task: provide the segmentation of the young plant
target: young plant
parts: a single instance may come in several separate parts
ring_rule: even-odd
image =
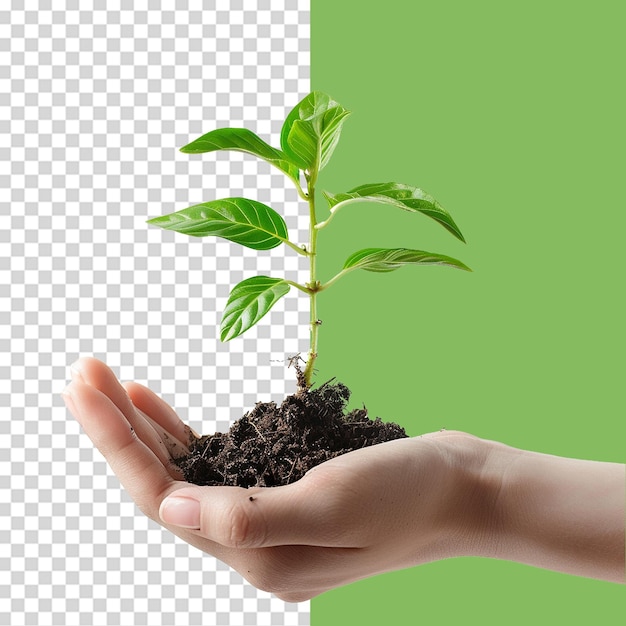
[[[298,369],[298,392],[310,390],[318,349],[319,322],[317,303],[318,294],[334,285],[349,272],[358,269],[374,272],[389,272],[406,265],[442,265],[470,271],[461,261],[444,255],[406,248],[368,248],[356,251],[347,258],[342,268],[336,275],[324,282],[319,279],[317,271],[318,237],[320,231],[327,227],[340,209],[350,204],[365,201],[394,206],[412,213],[421,213],[435,220],[461,241],[465,241],[461,232],[449,213],[432,197],[416,187],[392,182],[362,185],[344,193],[334,194],[323,192],[331,213],[324,221],[318,221],[315,192],[319,173],[327,164],[338,143],[342,127],[350,112],[322,92],[316,91],[307,96],[289,113],[282,127],[279,150],[269,145],[254,133],[244,128],[223,128],[211,131],[180,149],[183,153],[196,154],[222,150],[236,150],[260,157],[282,171],[294,184],[300,197],[308,204],[310,224],[308,244],[299,244],[290,240],[284,219],[270,207],[255,200],[238,197],[208,201],[174,213],[148,220],[150,224],[192,236],[218,236],[256,250],[267,250],[283,244],[309,259],[309,281],[302,284],[282,278],[255,276],[242,281],[231,290],[222,318],[220,336],[225,343],[253,327],[292,286],[306,294],[310,301],[310,347],[303,371]]]

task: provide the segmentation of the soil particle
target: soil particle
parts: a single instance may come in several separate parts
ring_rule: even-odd
[[[259,403],[235,423],[228,432],[204,436],[193,442],[188,455],[175,459],[175,463],[182,471],[186,481],[200,485],[223,485],[247,487],[269,487],[287,484],[297,481],[311,468],[332,458],[360,448],[408,436],[403,428],[394,423],[385,423],[380,418],[370,419],[365,408],[345,413],[351,391],[340,382],[329,382],[317,388],[289,396],[278,406],[274,402]]]

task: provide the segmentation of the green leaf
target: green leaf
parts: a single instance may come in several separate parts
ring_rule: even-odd
[[[167,229],[197,237],[210,236],[218,236],[256,250],[268,250],[288,241],[287,227],[282,217],[271,208],[259,202],[243,198],[226,198],[196,205],[168,215],[148,220],[148,223]]]
[[[299,174],[298,167],[290,161],[288,156],[281,151],[274,148],[261,139],[258,135],[245,128],[223,128],[209,132],[181,148],[181,153],[196,154],[222,150],[233,150],[248,153],[261,158],[278,168],[294,180],[298,182]]]
[[[360,186],[348,192],[333,195],[323,191],[332,212],[349,203],[361,201],[368,201],[389,204],[410,212],[419,212],[437,221],[456,237],[465,243],[465,240],[460,230],[450,215],[433,197],[416,187],[398,183],[384,183],[368,184]]]
[[[300,169],[320,171],[326,164],[330,158],[338,142],[343,124],[350,112],[322,92],[315,91],[303,99],[289,114],[284,123],[281,133],[281,146],[292,162],[296,163]]]
[[[257,323],[271,308],[278,300],[289,292],[290,286],[285,279],[278,279],[262,276],[257,276],[245,280],[236,285],[231,292],[222,319],[220,331],[221,341],[226,342],[240,335]]]
[[[468,271],[472,270],[460,261],[451,257],[423,251],[403,248],[388,249],[382,248],[368,248],[356,252],[349,257],[344,264],[344,270],[361,269],[374,272],[390,272],[406,265],[444,265]]]

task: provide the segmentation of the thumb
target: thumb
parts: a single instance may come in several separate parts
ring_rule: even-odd
[[[328,515],[328,507],[321,504],[324,499],[317,496],[309,489],[305,478],[295,483],[279,487],[246,489],[238,487],[186,486],[173,491],[160,503],[159,516],[164,524],[188,529],[209,540],[230,548],[258,548],[283,545],[302,545],[321,546],[338,545],[336,527]]]

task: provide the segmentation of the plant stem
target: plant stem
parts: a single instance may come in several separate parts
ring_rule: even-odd
[[[299,180],[293,179],[297,190],[298,194],[303,200],[308,201],[308,197],[306,193],[303,190]]]
[[[355,268],[348,268],[341,271],[332,278],[325,283],[319,285],[318,292],[326,289]]]
[[[298,253],[305,256],[308,256],[308,252],[301,247],[296,244],[295,244],[287,239],[283,239],[281,238],[282,241]]]
[[[317,170],[313,169],[306,177],[307,183],[307,196],[309,205],[310,221],[310,236],[308,253],[310,264],[310,268],[309,283],[305,286],[309,289],[310,303],[310,347],[304,371],[305,390],[308,390],[311,386],[314,364],[317,354],[319,321],[317,315],[317,295],[320,285],[317,279],[316,267],[317,241],[318,231],[315,227],[317,223],[315,207],[315,185],[317,177]]]
[[[316,224],[316,230],[320,230],[328,225],[328,224],[333,218],[340,209],[349,204],[357,202],[377,202],[376,198],[362,197],[353,198],[339,202],[330,209],[330,214],[327,219]]]
[[[286,280],[287,283],[292,286],[307,294],[308,295],[310,295],[311,291],[309,288],[296,282],[288,280]]]

